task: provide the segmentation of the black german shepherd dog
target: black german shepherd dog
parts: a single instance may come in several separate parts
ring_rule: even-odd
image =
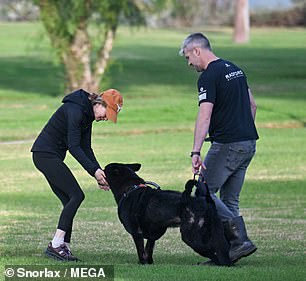
[[[219,222],[215,225],[215,219],[220,220],[217,216],[215,207],[212,209],[213,201],[209,195],[211,202],[206,206],[198,206],[205,204],[206,197],[199,198],[191,196],[191,191],[195,182],[189,180],[186,185],[186,191],[182,194],[181,192],[152,188],[142,179],[135,172],[139,171],[141,164],[131,164],[111,163],[106,166],[104,171],[111,190],[118,206],[118,215],[120,220],[127,232],[131,234],[135,243],[140,264],[152,264],[155,241],[164,235],[168,227],[180,227],[182,237],[183,241],[198,253],[213,260],[216,264],[223,265],[230,265],[228,254],[228,244],[224,245],[224,239],[223,226],[219,231]],[[144,245],[144,239],[148,239],[146,245]]]

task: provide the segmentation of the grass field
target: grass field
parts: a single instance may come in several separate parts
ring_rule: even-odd
[[[194,266],[203,259],[180,241],[179,229],[171,229],[157,242],[154,266],[138,266],[133,240],[124,230],[117,217],[115,202],[110,192],[104,192],[97,189],[94,181],[72,157],[68,156],[67,161],[84,190],[86,198],[76,216],[72,244],[74,252],[83,260],[83,264],[109,264],[115,266],[115,280],[178,280],[183,281],[211,280],[306,281],[306,194],[305,190],[306,182],[306,34],[304,29],[252,29],[251,44],[238,46],[231,43],[231,29],[204,29],[218,56],[235,62],[244,69],[258,105],[257,124],[260,136],[255,157],[249,169],[241,197],[241,211],[245,218],[249,235],[259,248],[254,255],[240,261],[235,267],[227,268]],[[111,162],[140,162],[143,166],[139,173],[143,178],[157,182],[165,189],[182,190],[186,180],[192,176],[189,154],[192,147],[192,137],[197,108],[196,83],[198,74],[188,68],[184,59],[178,56],[179,45],[190,31],[138,29],[121,28],[117,36],[110,66],[102,82],[102,90],[111,87],[117,88],[123,93],[125,104],[117,125],[106,123],[94,123],[93,146],[101,166]],[[52,113],[59,105],[64,94],[62,80],[62,69],[57,63],[39,24],[0,24],[0,184],[0,272],[8,265],[53,265],[59,263],[44,257],[43,251],[54,232],[61,207],[43,178],[32,164],[30,150],[33,140]],[[5,280],[1,272],[0,280]],[[203,153],[208,149],[206,144]]]

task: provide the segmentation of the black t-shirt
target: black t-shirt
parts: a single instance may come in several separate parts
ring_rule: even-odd
[[[258,139],[257,131],[254,122],[251,111],[247,80],[243,71],[231,62],[219,59],[210,63],[205,71],[200,76],[198,82],[199,105],[204,102],[214,103],[209,130],[209,135],[212,140],[217,142],[224,143]]]

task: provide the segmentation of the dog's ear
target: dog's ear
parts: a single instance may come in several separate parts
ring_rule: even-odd
[[[140,170],[141,166],[142,165],[138,163],[134,163],[132,164],[127,164],[127,166],[131,169],[136,172]]]

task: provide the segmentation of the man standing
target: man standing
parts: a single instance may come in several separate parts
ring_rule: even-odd
[[[258,136],[254,122],[256,111],[256,104],[247,83],[246,77],[243,71],[232,63],[217,57],[212,51],[209,40],[202,33],[195,33],[188,36],[184,41],[179,54],[185,57],[189,65],[199,72],[202,72],[198,80],[199,110],[194,133],[194,145],[191,153],[192,161],[192,169],[194,174],[200,173],[200,183],[205,179],[216,205],[219,214],[224,224],[224,231],[230,245],[229,255],[232,263],[255,252],[257,248],[248,238],[244,222],[239,213],[239,198],[248,165],[255,153]],[[200,153],[203,144],[208,134],[211,145],[203,163]],[[220,199],[215,195],[220,190]],[[200,187],[200,192],[204,192],[204,187]]]

